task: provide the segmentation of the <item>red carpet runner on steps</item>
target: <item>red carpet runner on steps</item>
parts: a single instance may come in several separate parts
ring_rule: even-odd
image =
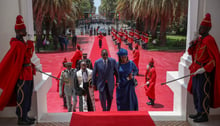
[[[74,112],[72,115],[70,126],[155,126],[154,122],[153,121],[147,112],[143,112],[127,111],[123,111],[121,112],[82,112]]]
[[[73,112],[70,124],[70,126],[114,126],[136,126],[134,125],[140,126],[144,126],[148,125],[149,126],[153,126],[155,125],[153,121],[146,110],[144,113],[144,111],[140,112],[141,111],[135,112],[137,111],[123,111],[117,112],[116,108],[116,100],[114,97],[113,100],[111,112],[101,112],[101,106],[99,100],[98,91],[95,92],[96,106],[96,112]],[[106,39],[104,36],[102,43],[102,48],[99,48],[98,42],[98,38],[96,37],[91,51],[90,58],[93,63],[93,65],[95,61],[101,57],[101,50],[103,49],[107,49],[109,53],[109,57],[111,57],[111,52],[109,52],[108,46],[106,40]],[[114,94],[113,97],[117,96],[116,95],[114,90]]]

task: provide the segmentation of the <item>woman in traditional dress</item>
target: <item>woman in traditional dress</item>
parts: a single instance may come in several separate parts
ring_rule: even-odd
[[[130,60],[128,60],[128,53],[126,49],[121,48],[117,54],[118,54],[119,60],[118,64],[119,78],[119,83],[117,86],[116,93],[117,107],[118,111],[137,111],[138,109],[138,104],[137,97],[135,91],[135,81],[134,76],[137,75],[138,71],[138,70],[135,64]]]

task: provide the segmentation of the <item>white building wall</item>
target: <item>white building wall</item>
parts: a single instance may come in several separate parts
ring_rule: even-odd
[[[1,19],[0,28],[0,62],[10,47],[10,44],[9,44],[11,37],[15,37],[15,33],[14,28],[16,21],[16,17],[19,13],[18,0],[1,0],[0,3],[0,21]]]

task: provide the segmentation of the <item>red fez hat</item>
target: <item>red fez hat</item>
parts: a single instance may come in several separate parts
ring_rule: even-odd
[[[152,57],[150,61],[149,63],[155,64],[154,63],[154,61]]]
[[[64,57],[63,64],[67,62],[67,59],[65,58]]]
[[[78,43],[76,46],[79,50],[80,46]]]
[[[19,30],[27,28],[26,27],[24,23],[23,18],[21,15],[18,15],[16,19],[15,30]]]
[[[205,16],[205,17],[201,23],[200,25],[208,27],[212,27],[211,20],[211,16],[208,12]]]

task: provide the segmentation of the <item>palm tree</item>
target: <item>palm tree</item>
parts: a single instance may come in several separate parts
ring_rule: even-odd
[[[123,19],[128,20],[132,20],[133,16],[134,16],[132,10],[132,2],[134,1],[130,0],[118,0],[117,2],[116,13],[120,13],[120,17]]]
[[[140,21],[144,22],[144,27],[145,31],[150,30],[152,35],[153,40],[157,36],[156,32],[158,24],[160,27],[160,40],[162,45],[166,45],[166,30],[168,25],[175,19],[175,21],[179,21],[183,17],[187,15],[187,9],[188,5],[187,0],[118,0],[117,11],[121,13],[122,17],[127,17],[127,15],[133,15],[133,18],[137,19],[136,20],[136,22],[140,22]],[[131,14],[127,14],[131,12],[133,13]]]
[[[78,0],[33,0],[33,12],[35,25],[37,40],[37,47],[39,52],[39,47],[41,46],[42,36],[42,28],[43,24],[46,28],[47,34],[48,36],[49,32],[52,28],[53,27],[59,24],[63,23],[65,27],[66,22],[72,22],[74,25],[74,22],[77,18],[79,11],[79,10],[76,3],[80,1]],[[56,28],[54,29],[54,28],[52,29],[57,30]]]

